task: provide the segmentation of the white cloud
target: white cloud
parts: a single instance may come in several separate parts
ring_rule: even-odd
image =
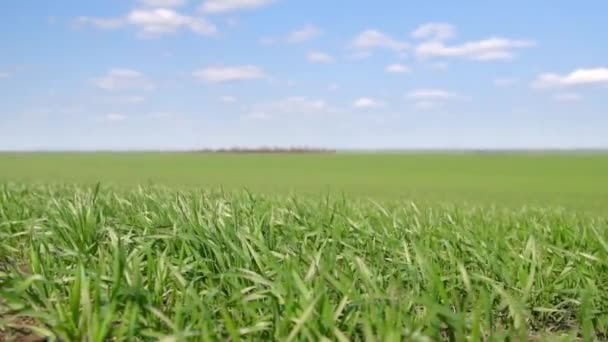
[[[110,113],[105,115],[104,120],[106,121],[113,122],[117,122],[124,121],[128,118],[124,115],[119,113]]]
[[[567,74],[563,75],[552,73],[546,73],[539,75],[533,83],[533,87],[540,89],[553,88],[570,87],[590,85],[608,85],[608,68],[600,67],[601,68],[577,69]]]
[[[155,37],[168,34],[173,34],[185,29],[204,36],[210,36],[217,33],[217,28],[203,18],[199,18],[180,14],[174,10],[166,8],[156,8],[152,9],[139,9],[133,10],[124,17],[112,18],[79,17],[76,23],[83,24],[88,24],[98,28],[108,30],[121,28],[129,25],[135,27],[138,31],[140,36],[145,37]]]
[[[415,108],[422,110],[427,110],[434,109],[440,106],[446,102],[453,101],[467,101],[471,98],[456,93],[440,89],[428,89],[418,89],[411,91],[407,94],[407,97],[415,102]]]
[[[335,83],[332,83],[328,85],[327,90],[330,91],[337,91],[339,89],[339,85]]]
[[[385,67],[385,71],[388,73],[407,73],[411,70],[406,66],[401,64],[391,64]]]
[[[315,99],[310,99],[305,97],[293,96],[284,99],[268,103],[260,104],[253,106],[249,112],[244,117],[245,119],[252,120],[265,120],[277,117],[294,116],[301,117],[315,115],[326,115],[335,114],[339,112],[337,109],[331,106],[323,100]]]
[[[491,38],[482,40],[467,42],[462,44],[449,46],[440,41],[430,41],[422,43],[416,47],[416,55],[421,58],[444,57],[461,58],[479,61],[491,61],[513,59],[516,55],[516,50],[535,46],[534,41],[524,40],[514,40],[502,38]]]
[[[140,3],[146,6],[153,7],[168,8],[172,8],[184,6],[186,3],[187,5],[187,0],[139,0]]]
[[[351,47],[364,53],[371,53],[372,50],[377,49],[387,49],[401,52],[408,48],[408,44],[404,42],[395,39],[375,29],[369,29],[362,32],[352,40]]]
[[[436,41],[441,41],[448,40],[456,36],[456,30],[454,26],[450,24],[446,23],[428,23],[418,27],[415,31],[412,32],[412,37],[418,39],[424,39]]]
[[[462,99],[462,96],[456,93],[444,90],[438,89],[418,89],[416,90],[410,91],[407,95],[408,98],[418,100],[451,100]]]
[[[264,37],[259,40],[260,44],[265,45],[273,45],[285,43],[292,44],[302,43],[313,39],[321,35],[323,30],[313,25],[307,25],[299,29],[295,30],[284,36],[280,37]]]
[[[108,30],[117,29],[125,26],[126,22],[123,18],[101,18],[81,16],[76,19],[76,23],[82,25],[90,25],[100,29]]]
[[[225,96],[220,97],[220,101],[224,103],[232,103],[236,102],[236,97],[227,95]]]
[[[334,58],[331,56],[325,53],[317,51],[313,51],[308,54],[307,58],[309,62],[314,63],[321,63],[325,64],[334,62]]]
[[[313,25],[308,25],[300,29],[293,31],[287,36],[286,41],[290,43],[298,43],[310,40],[315,38],[321,35],[322,31],[317,27]]]
[[[260,79],[265,78],[266,76],[263,70],[259,67],[251,65],[243,65],[241,66],[224,66],[210,67],[196,71],[192,74],[199,79],[211,83],[220,83],[242,81]]]
[[[554,96],[554,99],[561,102],[577,102],[582,100],[583,96],[577,93],[559,93]]]
[[[127,22],[138,27],[141,33],[145,36],[156,36],[166,34],[176,33],[182,29],[188,29],[195,33],[208,36],[217,33],[216,27],[202,18],[198,18],[182,15],[170,9],[158,8],[159,9],[141,10],[133,10],[127,17]]]
[[[386,104],[380,101],[370,97],[362,97],[357,99],[353,102],[353,107],[359,109],[366,109],[382,107]]]
[[[274,2],[274,0],[206,0],[201,7],[201,11],[205,13],[214,14],[223,13],[242,10],[250,10],[266,6]]]
[[[493,84],[497,87],[509,87],[515,85],[518,81],[517,79],[511,78],[498,78],[493,80]]]
[[[111,69],[106,76],[93,80],[93,83],[98,87],[105,90],[114,90],[137,89],[141,89],[148,90],[154,88],[154,84],[141,73],[137,71],[129,69],[117,69]]]

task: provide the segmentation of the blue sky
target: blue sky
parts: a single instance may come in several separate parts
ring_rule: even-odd
[[[347,148],[608,148],[608,47],[603,38],[608,30],[606,1],[394,1],[240,0],[23,0],[3,2],[0,32],[0,150],[182,149],[235,146],[309,146]]]

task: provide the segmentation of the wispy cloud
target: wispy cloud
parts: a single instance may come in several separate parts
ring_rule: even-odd
[[[234,96],[226,95],[221,97],[220,96],[220,101],[224,103],[232,103],[236,102],[236,98]]]
[[[419,89],[411,91],[407,94],[407,98],[418,100],[450,100],[463,99],[463,97],[456,93],[440,89],[432,89]]]
[[[417,109],[427,110],[436,108],[447,102],[454,101],[466,101],[470,100],[470,98],[457,93],[441,89],[425,88],[413,90],[407,93],[407,98],[415,102],[414,104]]]
[[[312,51],[314,52],[310,52],[307,56],[308,61],[312,63],[317,63],[326,64],[334,62],[334,58],[330,55],[322,52],[316,51]]]
[[[105,90],[115,90],[136,89],[149,90],[154,88],[153,82],[140,72],[132,69],[115,68],[110,70],[105,76],[93,80],[93,84],[98,87]]]
[[[139,0],[139,4],[140,3],[145,6],[151,7],[164,8],[173,8],[180,7],[186,5],[188,1],[186,0]]]
[[[532,85],[534,88],[543,89],[570,87],[583,86],[598,85],[608,85],[608,68],[602,67],[596,68],[585,68],[577,69],[569,73],[561,75],[554,73],[546,73],[539,75]]]
[[[452,24],[446,23],[433,22],[431,23],[427,23],[420,26],[412,32],[411,37],[418,39],[424,39],[428,40],[441,41],[448,40],[456,36],[456,29]]]
[[[307,25],[300,29],[293,31],[287,36],[286,41],[290,43],[298,43],[310,40],[315,38],[321,35],[322,31],[321,29],[313,25]]]
[[[100,29],[107,30],[112,30],[121,28],[125,26],[126,22],[124,18],[103,18],[93,17],[81,16],[76,19],[76,24],[81,25],[90,25]]]
[[[473,41],[452,45],[447,45],[443,42],[439,41],[430,41],[422,43],[416,47],[415,52],[418,57],[424,59],[439,57],[446,58],[460,58],[477,61],[491,61],[506,60],[514,58],[517,50],[535,46],[535,42],[528,40],[515,40],[495,37],[477,41]]]
[[[320,36],[323,32],[321,29],[314,25],[309,24],[301,28],[295,30],[291,32],[284,36],[276,37],[265,37],[260,39],[260,43],[263,45],[274,45],[286,43],[289,44],[297,44],[306,42],[314,39]]]
[[[107,99],[109,100],[107,101],[111,103],[122,104],[137,104],[144,103],[146,99],[142,96],[118,96]]]
[[[239,66],[216,66],[198,70],[193,73],[193,76],[201,80],[211,83],[221,83],[243,81],[261,79],[266,77],[266,76],[262,68],[252,65],[243,65]]]
[[[372,53],[372,51],[379,49],[386,49],[399,52],[405,51],[409,46],[406,42],[398,40],[376,29],[367,29],[356,36],[351,43],[351,48],[355,50],[357,54],[362,54],[363,56],[367,56]]]
[[[133,10],[127,17],[127,22],[139,28],[141,34],[148,36],[154,36],[175,33],[183,29],[188,29],[197,34],[209,36],[215,34],[217,31],[216,27],[203,18],[197,18],[180,14],[175,11],[170,9],[158,8],[159,9],[141,10]]]
[[[352,106],[357,109],[369,109],[383,107],[385,106],[385,103],[381,101],[371,97],[360,97],[354,101]]]
[[[128,117],[124,115],[119,113],[109,113],[105,115],[103,119],[108,122],[118,122],[125,121],[127,118]]]
[[[390,64],[385,67],[385,72],[390,73],[406,73],[410,72],[410,69],[406,66],[402,64]]]
[[[412,32],[411,36],[416,39],[422,40],[422,42],[416,46],[415,51],[416,56],[422,59],[437,58],[459,58],[477,61],[495,61],[512,59],[517,55],[517,51],[521,49],[533,47],[536,45],[535,41],[522,39],[511,39],[499,37],[493,37],[456,44],[449,44],[445,42],[455,38],[457,34],[456,27],[449,23],[431,22],[422,25]]]
[[[287,98],[271,102],[254,105],[243,117],[244,119],[251,120],[266,120],[274,118],[285,117],[290,116],[299,118],[323,115],[322,116],[340,113],[339,110],[329,105],[326,101],[319,99],[312,99],[300,96],[287,97]]]
[[[247,10],[251,10],[263,7],[269,5],[276,0],[206,0],[200,8],[202,12],[210,14],[218,14],[237,11]]]
[[[172,9],[166,8],[146,8],[133,10],[123,17],[113,18],[85,17],[78,17],[77,23],[83,25],[90,25],[100,29],[109,30],[118,29],[129,26],[136,28],[140,37],[149,38],[157,37],[169,34],[174,34],[182,30],[188,30],[194,33],[205,36],[211,36],[217,34],[217,28],[212,24],[203,18],[189,16],[181,14]]]

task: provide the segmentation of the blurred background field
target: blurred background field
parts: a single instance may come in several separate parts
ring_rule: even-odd
[[[543,206],[562,206],[574,209],[602,210],[608,208],[608,156],[597,154],[350,154],[246,154],[150,153],[54,153],[9,154],[0,154],[0,181],[7,181],[43,184],[47,183],[88,184],[99,182],[110,185],[129,186],[155,184],[178,188],[196,188],[236,190],[246,189],[264,194],[282,194],[348,196],[371,198],[378,200],[408,200],[427,203],[455,203],[492,204],[514,206],[532,205]]]

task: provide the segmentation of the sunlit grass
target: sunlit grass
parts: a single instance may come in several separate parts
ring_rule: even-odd
[[[460,205],[419,207],[409,202],[376,202],[343,198],[273,197],[240,192],[177,191],[152,186],[129,191],[117,188],[90,188],[79,186],[40,186],[9,184],[0,187],[0,330],[7,334],[24,327],[38,334],[65,341],[119,341],[154,340],[166,337],[176,340],[321,340],[344,341],[526,340],[534,338],[592,339],[608,337],[608,221],[603,217],[548,208],[506,209]]]

